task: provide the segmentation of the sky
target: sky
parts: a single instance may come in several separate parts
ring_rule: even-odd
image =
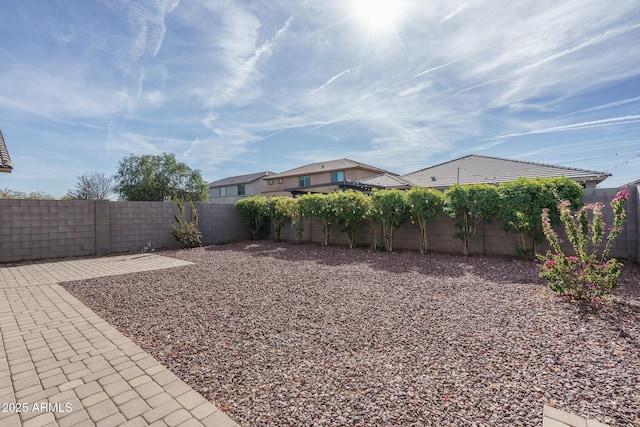
[[[401,175],[470,154],[485,155],[608,172],[612,174],[600,187],[617,187],[640,178],[640,10],[637,0],[538,0],[532,1],[490,0],[273,0],[269,1],[219,0],[0,0],[0,127],[15,168],[11,174],[0,174],[0,188],[64,196],[84,173],[115,174],[122,159],[130,155],[174,153],[178,160],[200,171],[205,181],[268,170],[276,173],[315,162],[348,157]]]

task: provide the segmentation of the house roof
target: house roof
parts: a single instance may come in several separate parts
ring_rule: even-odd
[[[338,171],[357,168],[382,173],[387,173],[388,171],[349,159],[343,158],[345,159],[340,159],[321,162],[313,163],[289,170],[269,177],[270,178],[281,178],[293,176],[308,175],[316,173]]]
[[[396,175],[386,173],[381,174],[366,178],[357,182],[364,184],[387,188],[409,188],[414,185],[410,182]]]
[[[10,158],[1,130],[0,131],[0,172],[11,172],[13,168],[13,164]]]
[[[229,185],[246,184],[251,183],[260,179],[266,176],[271,176],[275,173],[269,171],[257,172],[259,173],[248,174],[230,177],[222,179],[209,183],[209,188],[218,187]]]
[[[612,174],[603,172],[530,162],[478,155],[469,155],[464,157],[443,163],[401,176],[401,178],[419,186],[442,188],[447,188],[457,183],[462,184],[485,183],[495,184],[512,181],[520,177],[531,178],[543,178],[564,176],[578,182],[591,182],[600,183]]]

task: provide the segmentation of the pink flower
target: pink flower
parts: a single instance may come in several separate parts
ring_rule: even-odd
[[[630,198],[630,193],[628,189],[626,188],[623,190],[618,192],[615,196],[613,200],[615,202],[623,199],[626,200]]]

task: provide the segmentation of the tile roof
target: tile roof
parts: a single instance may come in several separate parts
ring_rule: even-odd
[[[292,176],[306,175],[315,173],[335,171],[341,171],[341,170],[358,168],[381,173],[387,173],[388,171],[349,159],[343,158],[345,159],[339,159],[321,162],[313,163],[289,170],[269,177],[270,178],[280,178]]]
[[[469,155],[464,157],[443,163],[404,175],[400,178],[407,180],[416,185],[429,187],[446,188],[454,184],[491,183],[495,184],[512,181],[520,177],[533,178],[557,177],[564,176],[577,182],[593,182],[598,183],[612,175],[603,172],[509,159],[477,155]]]
[[[378,186],[386,188],[410,188],[413,184],[406,180],[398,176],[387,173],[383,173],[378,175],[366,178],[358,181],[360,183],[374,186]]]
[[[0,172],[11,172],[13,168],[13,164],[10,158],[1,130],[0,131]]]
[[[269,171],[257,172],[259,173],[248,174],[230,177],[222,179],[209,183],[209,188],[225,186],[227,185],[246,184],[251,183],[267,176],[271,177],[274,173]]]

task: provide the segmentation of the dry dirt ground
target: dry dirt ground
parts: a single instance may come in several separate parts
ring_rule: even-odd
[[[535,263],[509,258],[474,256],[467,258],[447,254],[389,253],[347,248],[259,241],[159,253],[195,263],[185,267],[66,283],[64,287],[244,426],[461,426],[465,425],[540,426],[545,403],[617,426],[640,426],[640,300],[640,270],[636,264],[626,265],[621,292],[598,307],[558,300],[538,277]]]

